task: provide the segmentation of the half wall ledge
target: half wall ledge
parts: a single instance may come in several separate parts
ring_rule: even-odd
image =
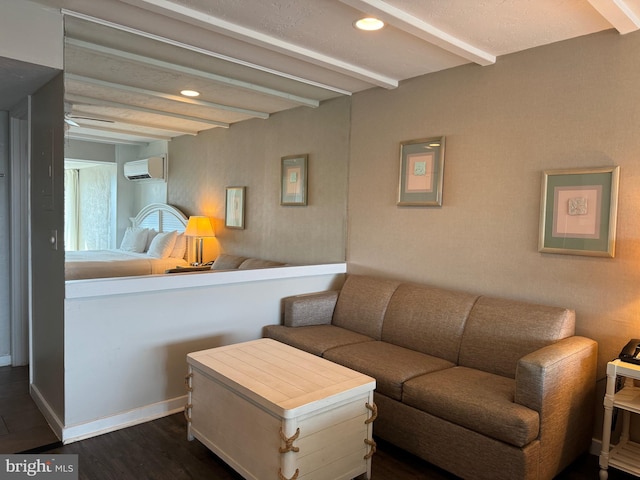
[[[126,277],[74,280],[66,281],[65,297],[67,300],[84,298],[148,292],[163,290],[173,290],[189,288],[252,282],[259,281],[285,279],[323,275],[340,274],[346,273],[347,268],[346,263],[336,263],[268,268],[248,270],[209,272],[194,272],[189,274],[163,275],[151,275],[135,277]]]

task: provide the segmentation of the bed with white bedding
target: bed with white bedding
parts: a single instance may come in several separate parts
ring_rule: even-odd
[[[65,280],[73,280],[93,278],[100,278],[147,275],[164,273],[168,269],[187,265],[187,260],[175,258],[153,258],[144,253],[129,252],[118,249],[111,250],[75,251],[66,252],[65,267]]]
[[[186,265],[187,244],[184,232],[188,219],[181,211],[172,206],[164,204],[151,204],[142,209],[135,218],[131,218],[132,226],[127,229],[119,249],[84,251],[65,251],[65,279],[70,280],[147,275],[163,273],[168,269]]]

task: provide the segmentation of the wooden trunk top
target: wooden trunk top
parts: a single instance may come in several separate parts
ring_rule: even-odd
[[[317,356],[271,339],[260,339],[187,354],[187,362],[194,368],[224,384],[236,392],[275,414],[283,418],[292,418],[376,389],[375,379]]]

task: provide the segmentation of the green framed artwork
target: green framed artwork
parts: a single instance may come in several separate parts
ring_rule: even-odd
[[[544,170],[542,180],[541,208],[538,251],[548,253],[611,257],[615,256],[615,245],[619,167],[612,167],[566,170]]]
[[[296,155],[286,156],[281,158],[281,192],[280,205],[287,206],[307,206],[307,174],[308,154],[302,155]]]
[[[246,187],[242,186],[233,186],[231,187],[226,187],[225,214],[225,227],[233,229],[245,229],[245,201]]]
[[[444,163],[445,137],[433,137],[402,142],[400,146],[400,158],[398,200],[397,206],[442,206],[443,175]]]

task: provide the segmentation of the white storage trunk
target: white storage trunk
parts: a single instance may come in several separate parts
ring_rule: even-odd
[[[185,412],[189,421],[188,439],[196,438],[246,478],[260,480],[299,479],[333,480],[348,479],[361,475],[370,478],[371,456],[376,449],[372,438],[372,422],[376,415],[373,400],[375,379],[271,339],[263,339],[188,354],[188,371],[189,404]]]

